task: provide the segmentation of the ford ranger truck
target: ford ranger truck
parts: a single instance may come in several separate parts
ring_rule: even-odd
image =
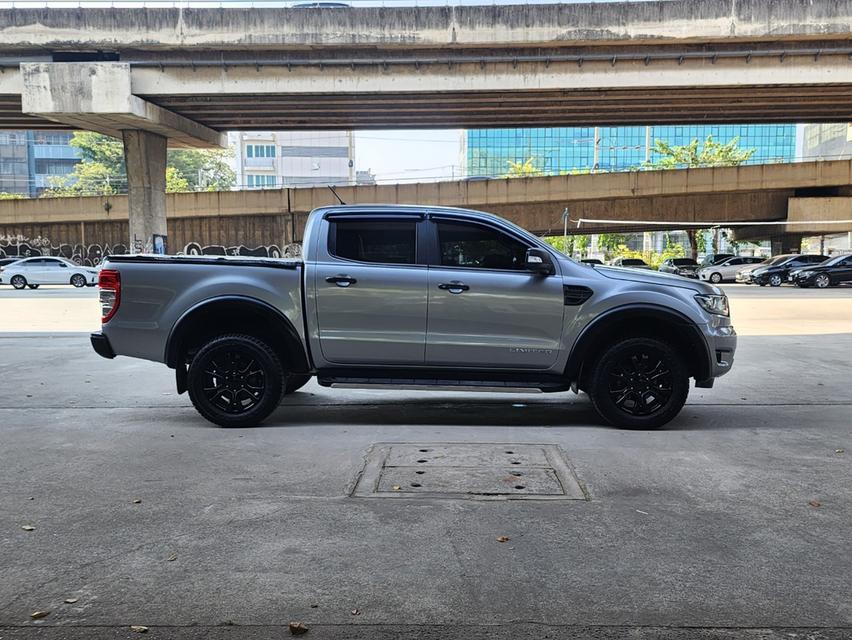
[[[325,387],[386,386],[482,391],[522,390],[548,392],[585,391],[603,422],[622,427],[647,429],[663,426],[676,416],[687,399],[691,378],[704,389],[731,369],[737,338],[729,317],[728,299],[716,286],[667,274],[577,263],[535,236],[499,217],[478,211],[425,206],[343,205],[314,209],[306,223],[302,260],[200,256],[109,256],[99,276],[103,329],[90,337],[95,351],[108,359],[120,355],[160,362],[175,370],[178,393],[186,392],[200,414],[215,424],[228,427],[256,425],[274,412],[284,394],[291,394],[314,377]]]

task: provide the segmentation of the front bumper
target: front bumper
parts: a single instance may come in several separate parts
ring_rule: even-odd
[[[711,359],[711,379],[725,375],[731,370],[734,360],[738,340],[736,332],[731,324],[721,324],[717,326],[708,325],[704,333]]]
[[[92,346],[96,353],[105,358],[111,359],[115,358],[115,352],[114,352],[107,336],[100,332],[90,334],[90,339]]]

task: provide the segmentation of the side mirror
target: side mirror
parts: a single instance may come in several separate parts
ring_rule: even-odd
[[[556,272],[550,256],[547,252],[541,249],[531,248],[527,250],[525,258],[525,268],[529,271],[542,275],[551,275]]]

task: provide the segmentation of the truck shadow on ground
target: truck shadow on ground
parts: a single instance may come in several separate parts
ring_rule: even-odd
[[[285,427],[318,425],[394,426],[553,427],[583,427],[614,428],[605,424],[597,415],[586,395],[571,396],[563,401],[531,401],[523,397],[513,401],[504,399],[467,401],[444,398],[422,399],[356,399],[332,404],[322,403],[323,398],[314,394],[298,393],[291,396],[263,423],[262,427]],[[713,408],[699,405],[687,406],[665,429],[694,429],[711,428],[706,414]],[[738,423],[727,423],[725,427],[736,428]],[[712,426],[718,429],[718,421],[714,421]]]

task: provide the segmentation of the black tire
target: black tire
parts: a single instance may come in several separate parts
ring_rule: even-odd
[[[715,272],[710,275],[710,279],[711,283],[716,284],[718,284],[722,282],[722,277],[720,273],[716,272]]]
[[[87,282],[85,277],[81,274],[73,274],[70,279],[70,284],[77,288],[85,287]]]
[[[38,284],[28,284],[27,287],[33,290],[38,289],[40,285]]]
[[[293,374],[287,377],[284,393],[286,395],[293,393],[307,384],[310,380],[312,376],[308,375]]]
[[[829,275],[825,273],[820,273],[822,274],[818,274],[814,280],[814,283],[817,288],[827,288],[831,286],[831,279]]]
[[[779,274],[772,274],[768,279],[768,284],[772,287],[780,287],[783,282],[783,277]]]
[[[689,376],[683,360],[668,343],[652,338],[629,338],[615,344],[604,351],[597,360],[591,372],[587,389],[595,409],[604,421],[614,426],[635,429],[656,429],[668,423],[681,411],[689,391]]]
[[[27,287],[27,282],[25,277],[21,275],[15,275],[10,278],[10,283],[16,290],[21,290]]]
[[[188,374],[188,390],[190,398],[197,411],[208,420],[223,427],[244,427],[257,425],[270,415],[280,402],[284,388],[285,374],[281,361],[273,349],[263,341],[251,336],[236,334],[228,334],[211,339],[197,353],[190,364]]]

